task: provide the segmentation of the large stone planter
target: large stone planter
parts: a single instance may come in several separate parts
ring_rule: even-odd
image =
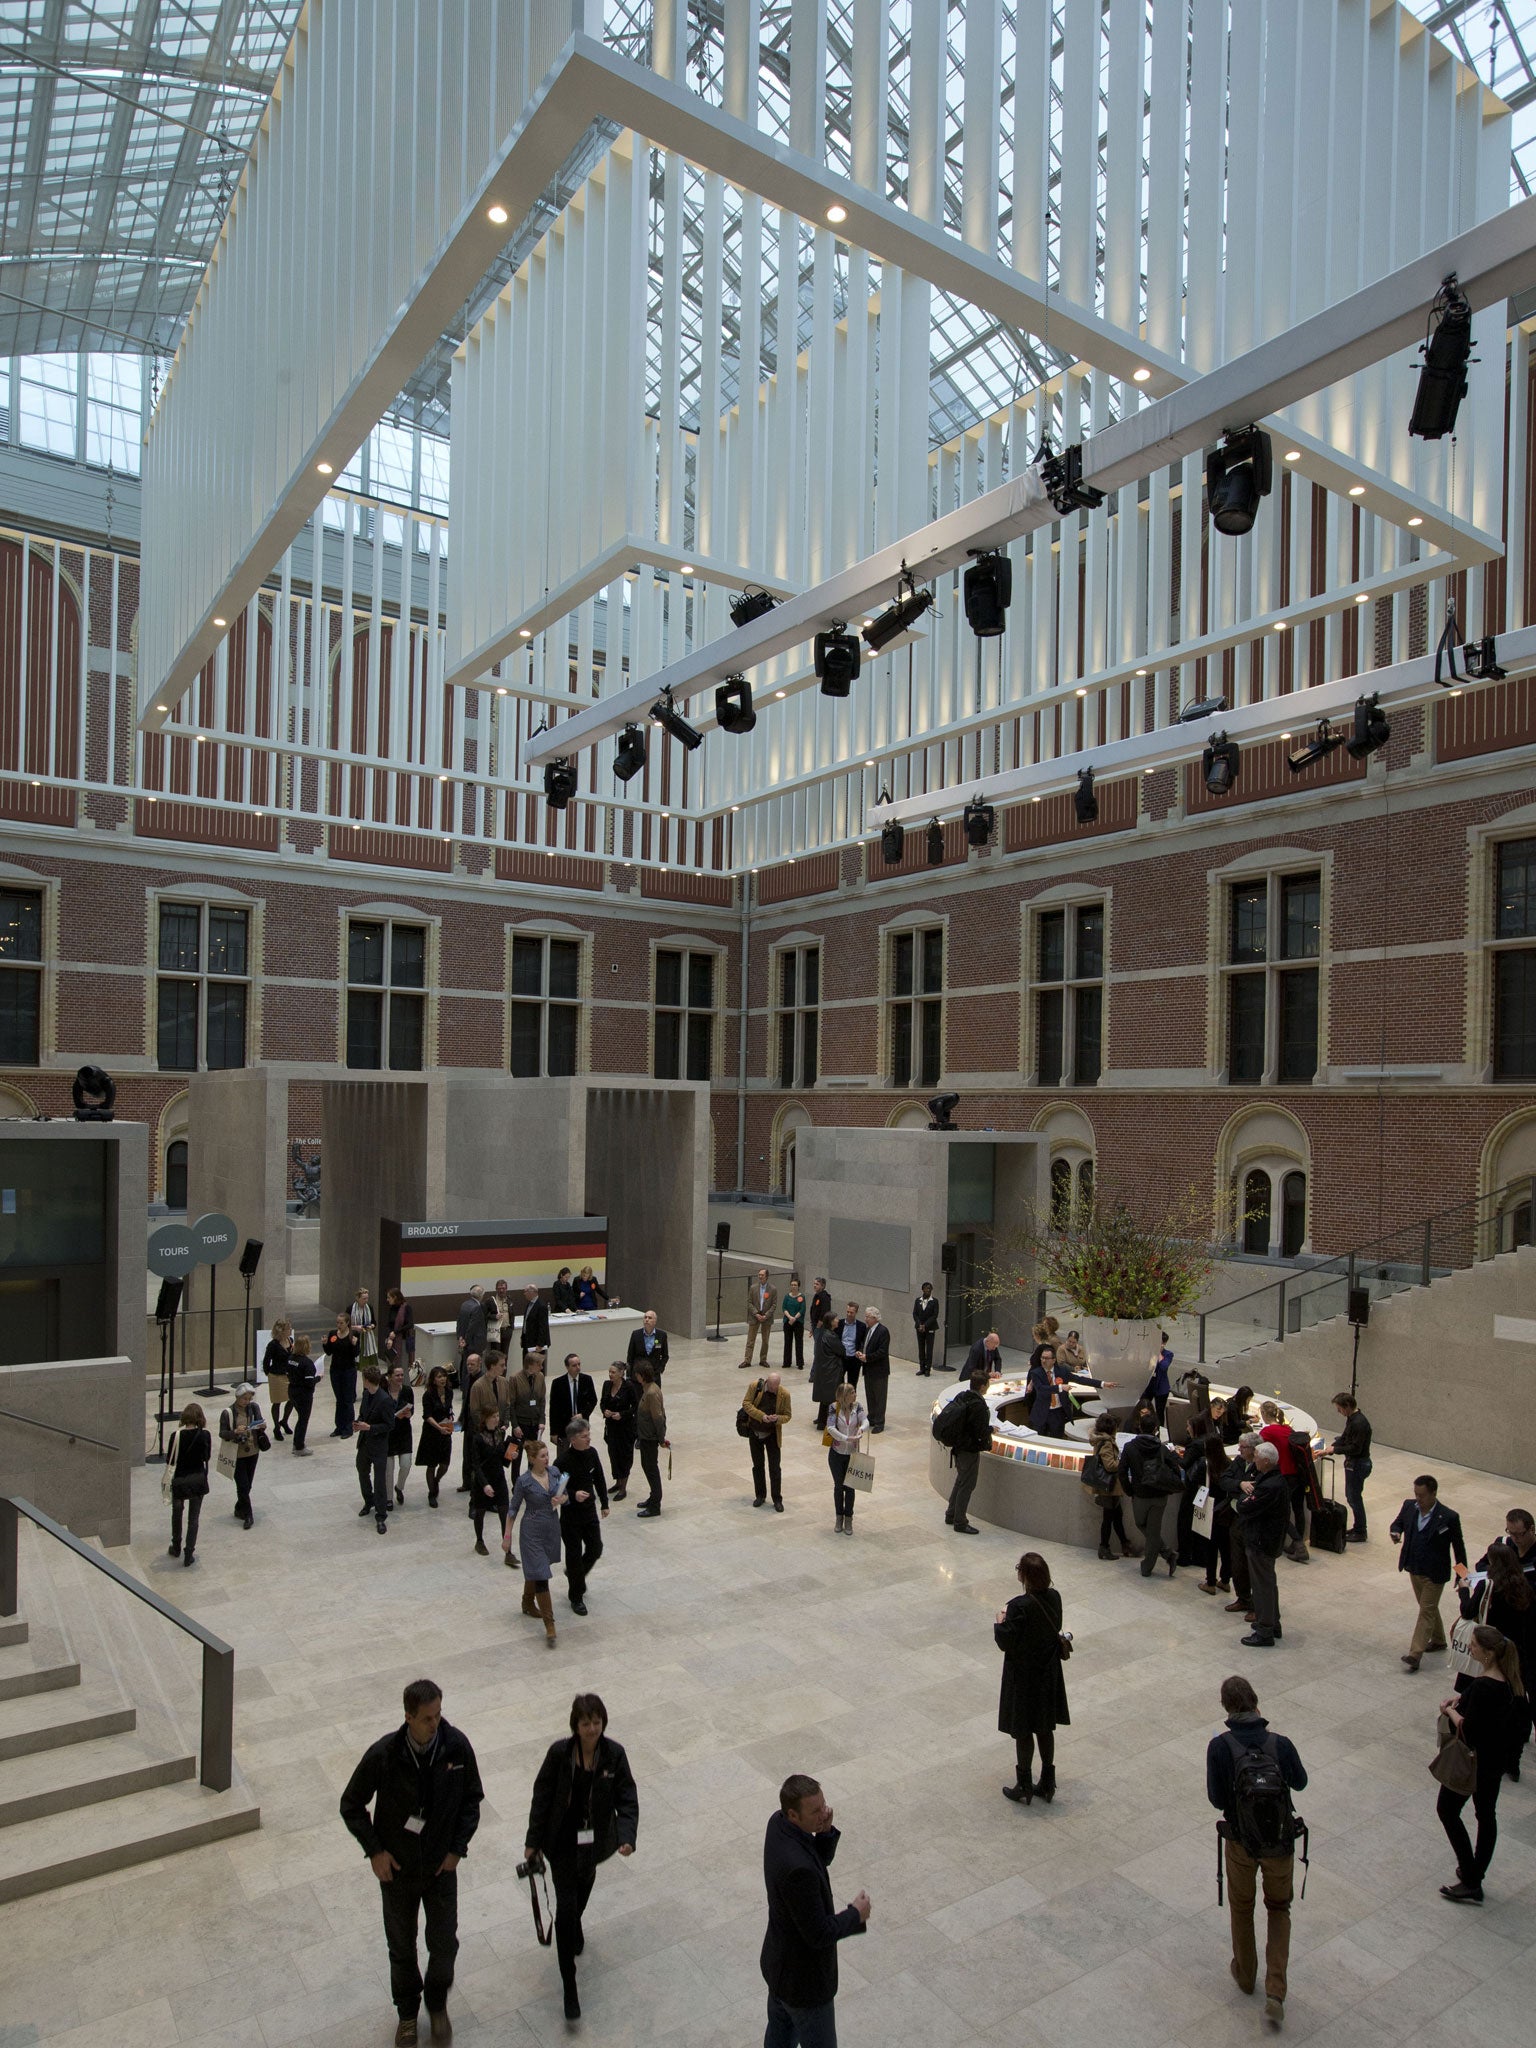
[[[1061,1328],[1077,1327],[1089,1360],[1089,1370],[1096,1379],[1112,1381],[1125,1401],[1132,1403],[1138,1398],[1150,1377],[1161,1347],[1161,1324],[1155,1320],[1112,1319],[1088,1316],[1076,1321],[1063,1315]]]

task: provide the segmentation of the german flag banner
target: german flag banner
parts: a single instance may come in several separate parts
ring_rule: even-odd
[[[455,1311],[470,1287],[505,1279],[514,1295],[531,1282],[547,1295],[560,1268],[569,1266],[573,1274],[590,1265],[600,1284],[606,1279],[607,1217],[477,1220],[444,1223],[380,1220],[380,1288],[397,1285],[412,1303],[418,1320]]]

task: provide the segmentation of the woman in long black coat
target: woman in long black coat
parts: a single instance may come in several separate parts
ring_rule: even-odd
[[[1017,1783],[1003,1787],[1005,1797],[1028,1805],[1036,1795],[1049,1802],[1055,1793],[1054,1730],[1070,1722],[1062,1665],[1062,1601],[1051,1583],[1048,1564],[1039,1553],[1024,1553],[1016,1570],[1023,1589],[997,1616],[993,1635],[1004,1656],[999,1712],[999,1730],[1015,1738]],[[1041,1777],[1031,1782],[1035,1744],[1039,1745]]]
[[[825,1431],[828,1412],[836,1396],[837,1388],[847,1376],[848,1361],[836,1325],[836,1319],[829,1314],[814,1333],[810,1393],[816,1404],[814,1427],[819,1431]]]

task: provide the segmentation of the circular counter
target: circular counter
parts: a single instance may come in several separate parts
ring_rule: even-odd
[[[1042,1540],[1098,1548],[1101,1509],[1080,1483],[1094,1416],[1105,1406],[1099,1389],[1086,1383],[1074,1383],[1073,1393],[1084,1402],[1085,1415],[1071,1424],[1065,1437],[1045,1437],[1012,1417],[1015,1407],[1021,1411],[1026,1384],[1021,1376],[994,1380],[985,1393],[994,1418],[991,1447],[980,1459],[976,1486],[968,1511],[971,1516]],[[955,1478],[948,1448],[930,1438],[930,1483],[947,1499]],[[1193,1409],[1187,1399],[1174,1393],[1167,1404],[1167,1429],[1173,1439],[1183,1434]],[[1293,1426],[1316,1436],[1315,1418],[1281,1400],[1283,1411]],[[966,1389],[962,1383],[933,1403],[932,1415]],[[1126,1420],[1135,1403],[1115,1403],[1109,1411]],[[1211,1383],[1210,1394],[1228,1398],[1235,1389]],[[1116,1435],[1122,1448],[1130,1437],[1123,1430]]]

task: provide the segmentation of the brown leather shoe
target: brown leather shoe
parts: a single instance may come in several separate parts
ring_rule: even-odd
[[[451,2042],[453,2038],[453,2027],[445,2009],[430,2014],[430,2031],[433,2042],[444,2044]]]
[[[1421,1653],[1404,1653],[1399,1661],[1411,1672],[1415,1672],[1419,1669],[1421,1661]]]

